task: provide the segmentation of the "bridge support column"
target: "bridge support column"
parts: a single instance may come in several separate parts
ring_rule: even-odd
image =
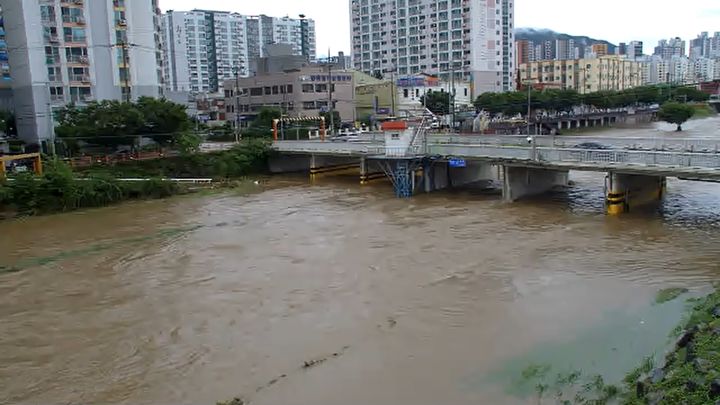
[[[497,171],[495,170],[493,165],[476,161],[468,161],[465,168],[448,168],[448,179],[450,187],[472,186],[478,186],[482,188],[486,188],[492,185],[493,181],[497,179]]]
[[[309,168],[311,181],[323,175],[330,174],[342,174],[357,173],[361,161],[357,158],[353,158],[329,156],[320,156],[313,154],[310,157],[310,166]]]
[[[426,164],[423,169],[423,186],[426,193],[428,193],[437,190],[448,188],[450,185],[450,177],[449,173],[450,169],[446,162],[432,162]]]
[[[618,173],[610,173],[607,178],[607,196],[606,200],[607,212],[612,215],[620,214],[642,206],[654,204],[662,200],[666,192],[667,186],[667,182],[665,177],[626,174]]]
[[[368,163],[366,158],[365,157],[361,157],[360,166],[360,184],[363,185],[367,184],[368,180]]]
[[[563,171],[533,168],[504,166],[503,199],[510,202],[516,201],[523,198],[546,193],[559,186],[568,186],[569,176],[568,171]]]
[[[310,177],[311,181],[312,181],[316,180],[318,173],[319,162],[317,161],[319,160],[317,156],[313,154],[313,155],[310,156]]]

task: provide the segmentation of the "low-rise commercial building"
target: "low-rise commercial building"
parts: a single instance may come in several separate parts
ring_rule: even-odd
[[[353,122],[357,119],[354,102],[354,77],[351,71],[335,70],[323,65],[313,65],[290,70],[284,72],[224,81],[226,103],[227,119],[242,126],[253,120],[263,108],[276,108],[282,111],[287,117],[296,118],[317,116],[321,113],[329,111],[331,99],[334,111],[338,111],[343,122]]]
[[[556,61],[539,61],[521,65],[519,69],[518,89],[522,87],[526,82],[551,87],[576,90],[581,93],[586,93],[609,90],[618,91],[643,85],[644,63],[617,56],[605,56],[599,58]]]
[[[437,76],[423,75],[418,75],[414,76],[401,78],[396,82],[397,91],[398,109],[412,111],[424,108],[423,102],[426,95],[430,93],[455,93],[454,99],[456,107],[465,106],[469,106],[473,104],[472,93],[472,83],[468,81],[459,81],[453,82],[440,80]]]

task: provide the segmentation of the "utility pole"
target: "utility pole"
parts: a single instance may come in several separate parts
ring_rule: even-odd
[[[287,114],[286,105],[286,100],[287,86],[288,85],[284,84],[281,87],[282,97],[283,99],[281,109],[281,123],[280,121],[281,129],[281,139],[285,141],[285,119]]]
[[[235,100],[235,142],[239,144],[240,138],[240,104],[239,97],[240,99],[239,88],[239,81],[240,69],[237,67],[234,68],[235,74],[235,92],[234,96]]]
[[[395,68],[394,64],[392,69],[384,69],[383,68],[382,73],[390,73],[391,75],[391,80],[390,78],[391,84],[390,88],[391,92],[391,112],[390,116],[396,116],[396,103],[395,99],[396,95],[395,78]],[[384,80],[384,76],[383,74],[383,78]]]
[[[330,49],[328,49],[328,92],[329,102],[328,109],[330,117],[330,135],[333,136],[334,134],[334,114],[333,91],[332,66],[332,62],[330,54]]]
[[[531,134],[531,92],[532,88],[531,85],[531,81],[526,81],[526,85],[528,89],[528,97],[527,124],[527,131],[529,137]]]
[[[451,84],[452,90],[450,95],[451,117],[452,118],[451,125],[451,131],[455,131],[455,95],[456,91],[455,84],[455,61],[453,61],[451,71]]]

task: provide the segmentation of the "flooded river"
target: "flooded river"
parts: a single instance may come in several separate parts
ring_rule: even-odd
[[[572,173],[573,189],[544,199],[507,204],[498,198],[467,191],[440,192],[404,200],[395,199],[388,183],[360,187],[355,179],[327,179],[310,186],[304,178],[273,178],[250,195],[225,194],[131,203],[108,208],[0,223],[0,265],[19,271],[0,274],[0,403],[211,404],[240,395],[255,404],[505,404],[532,403],[519,381],[523,369],[532,364],[548,364],[559,370],[579,369],[617,380],[643,357],[662,350],[683,312],[683,300],[654,304],[656,291],[678,285],[699,294],[720,277],[720,185],[669,180],[669,195],[659,211],[612,218],[603,214],[603,174]]]

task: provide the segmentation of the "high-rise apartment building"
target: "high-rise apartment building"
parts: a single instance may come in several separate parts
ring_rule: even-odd
[[[705,58],[720,58],[720,32],[715,32],[714,36],[710,36],[708,32],[703,32],[695,39],[690,41],[689,54],[690,59]]]
[[[5,26],[10,65],[17,126],[20,137],[29,142],[43,143],[53,138],[53,121],[51,111],[69,103],[82,104],[95,100],[136,98],[140,96],[159,97],[161,86],[161,71],[159,63],[159,51],[162,45],[157,31],[159,10],[156,0],[0,0],[4,18],[12,23]]]
[[[534,47],[532,41],[524,40],[519,40],[515,42],[516,66],[534,61]]]
[[[678,37],[676,37],[669,40],[660,40],[657,47],[655,47],[654,54],[664,59],[669,59],[675,56],[685,56],[686,42]]]
[[[236,72],[243,76],[247,76],[249,71],[249,61],[247,52],[246,29],[245,17],[236,13],[195,10],[189,12],[169,11],[163,15],[162,29],[166,45],[164,51],[164,66],[165,88],[171,91],[183,91],[201,93],[218,91],[219,83],[228,78],[234,77]]]
[[[574,59],[579,58],[579,55],[576,55],[576,48],[574,39],[560,39],[555,41],[555,60],[563,60]]]
[[[366,73],[406,76],[422,73],[438,74],[448,78],[454,72],[458,79],[473,80],[475,93],[505,91],[514,88],[514,0],[350,0],[352,35],[352,54],[355,68]]]
[[[166,44],[165,51],[164,76],[167,89],[171,91],[182,91],[196,93],[216,92],[221,90],[225,80],[238,76],[245,77],[252,75],[251,62],[258,58],[266,56],[266,45],[281,43],[291,45],[294,55],[302,55],[311,60],[316,59],[315,22],[310,19],[277,18],[265,16],[249,16],[222,11],[194,10],[192,11],[169,11],[163,15],[162,32]]]
[[[621,56],[627,55],[628,51],[628,47],[627,43],[621,42],[616,49],[616,54],[619,55],[623,55]]]
[[[8,49],[6,38],[5,29],[5,22],[3,16],[2,10],[0,7],[0,88],[5,88],[10,86],[10,81],[11,79],[10,72]]]
[[[627,51],[627,55],[628,59],[636,59],[642,57],[644,53],[643,48],[643,42],[641,41],[631,41],[628,46]]]

